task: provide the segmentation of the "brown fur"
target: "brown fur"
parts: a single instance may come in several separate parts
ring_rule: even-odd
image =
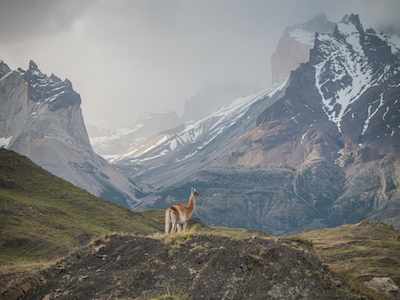
[[[165,213],[165,234],[176,232],[175,231],[181,232],[182,230],[181,226],[183,226],[183,231],[187,231],[186,230],[188,226],[189,219],[195,208],[195,199],[202,196],[196,190],[192,188],[191,193],[189,200],[189,204],[187,206],[180,204],[173,205],[168,208]],[[172,231],[170,228],[172,222]]]

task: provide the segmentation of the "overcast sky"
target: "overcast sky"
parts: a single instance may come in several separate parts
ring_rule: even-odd
[[[317,14],[325,13],[330,21],[339,22],[345,14],[358,13],[364,27],[384,28],[394,30],[400,29],[400,0],[149,0],[0,0],[0,58],[13,69],[19,68],[27,69],[30,60],[35,61],[41,71],[49,75],[53,73],[62,79],[68,78],[82,98],[82,109],[86,123],[96,123],[106,127],[133,126],[140,115],[147,111],[159,111],[171,109],[181,114],[185,100],[189,99],[199,90],[207,86],[234,83],[243,83],[266,87],[271,83],[270,59],[286,26],[307,22]]]

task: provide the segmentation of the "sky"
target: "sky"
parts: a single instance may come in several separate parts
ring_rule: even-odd
[[[27,69],[30,59],[34,61],[42,72],[49,75],[53,73],[62,79],[70,79],[75,91],[81,95],[83,115],[86,123],[106,128],[115,128],[125,126],[134,126],[139,116],[148,111],[162,111],[170,109],[181,115],[184,103],[202,89],[211,86],[231,84],[247,84],[264,88],[271,84],[270,59],[285,28],[297,24],[306,22],[318,14],[324,13],[331,22],[339,22],[345,14],[358,13],[364,27],[389,30],[400,34],[400,0],[148,0],[0,0],[0,58],[12,69]]]

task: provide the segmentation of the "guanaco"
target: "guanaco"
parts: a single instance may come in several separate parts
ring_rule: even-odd
[[[181,232],[182,230],[181,226],[183,226],[183,231],[187,231],[186,230],[188,226],[189,219],[195,208],[195,199],[202,196],[201,194],[192,188],[191,193],[189,200],[189,204],[186,206],[182,204],[171,205],[165,212],[165,234],[176,232],[175,231]],[[171,222],[172,224],[172,231],[171,228]]]

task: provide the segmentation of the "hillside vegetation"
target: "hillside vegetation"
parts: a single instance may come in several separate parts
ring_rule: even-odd
[[[312,240],[315,248],[322,261],[334,269],[349,273],[358,278],[364,281],[372,279],[374,277],[391,277],[395,283],[400,287],[400,230],[380,222],[368,221],[364,221],[353,225],[348,224],[335,228],[321,229],[303,233],[299,236],[303,238]]]
[[[43,262],[65,255],[76,247],[86,245],[92,238],[114,232],[141,233],[148,233],[159,232],[164,229],[157,223],[140,213],[94,196],[62,179],[56,177],[33,163],[29,159],[11,151],[0,149],[0,277],[0,287],[4,281],[4,274],[18,274],[25,271],[24,265],[31,270],[42,267]]]

